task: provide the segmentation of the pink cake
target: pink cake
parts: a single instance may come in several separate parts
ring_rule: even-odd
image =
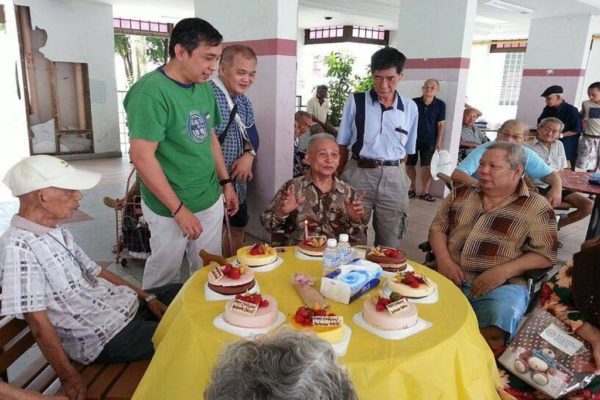
[[[410,328],[418,323],[418,315],[416,307],[412,303],[406,302],[399,311],[392,315],[388,310],[387,305],[394,302],[387,297],[373,297],[365,301],[362,313],[363,319],[369,324],[378,329],[387,330],[397,330]],[[392,297],[394,301],[400,297],[395,297],[393,292]]]
[[[237,295],[236,299],[250,303],[259,304],[259,307],[254,315],[248,315],[231,309],[235,299],[231,300],[226,303],[224,316],[223,317],[226,322],[234,326],[246,328],[264,328],[273,324],[277,318],[278,312],[278,305],[275,298],[267,295],[254,294],[252,295]]]

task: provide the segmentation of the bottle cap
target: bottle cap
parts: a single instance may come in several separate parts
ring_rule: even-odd
[[[329,238],[327,241],[327,247],[336,247],[337,245],[337,240],[334,238]]]
[[[349,241],[349,237],[348,234],[343,233],[339,235],[339,240],[340,244],[342,242],[347,242]]]

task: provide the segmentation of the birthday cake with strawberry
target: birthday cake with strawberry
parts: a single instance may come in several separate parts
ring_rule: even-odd
[[[235,299],[229,300],[226,304],[223,319],[231,325],[244,328],[264,328],[270,326],[276,321],[278,314],[278,304],[274,297],[266,295],[245,293],[236,295]]]
[[[247,246],[240,248],[237,252],[237,258],[240,263],[245,264],[251,267],[257,267],[266,265],[271,264],[277,260],[277,253],[275,249],[266,244],[256,244],[252,246]]]
[[[309,256],[319,257],[322,256],[326,246],[327,236],[321,235],[319,236],[309,236],[298,244],[298,250],[302,253]]]
[[[366,255],[366,259],[380,265],[384,271],[396,272],[405,270],[407,266],[407,257],[406,253],[399,249],[383,246],[378,246],[370,248]]]
[[[406,272],[401,272],[396,274],[387,280],[387,286],[392,292],[396,292],[405,297],[414,298],[422,298],[431,295],[435,290],[435,286],[425,275],[412,271],[408,271]]]
[[[291,324],[295,329],[312,331],[320,338],[327,341],[332,344],[340,343],[344,338],[343,317],[338,316],[332,312],[328,312],[324,309],[320,308],[315,304],[312,308],[303,306],[298,308],[295,314],[291,319]]]
[[[236,267],[231,264],[225,264],[227,265],[214,267],[208,274],[208,287],[215,292],[224,295],[233,295],[243,293],[251,289],[255,286],[256,282],[254,278],[254,273],[247,267],[243,265]]]
[[[364,320],[369,324],[375,328],[383,330],[398,330],[410,328],[418,323],[418,313],[416,307],[397,292],[392,292],[388,298],[381,293],[373,297],[367,299],[364,303],[362,314]]]

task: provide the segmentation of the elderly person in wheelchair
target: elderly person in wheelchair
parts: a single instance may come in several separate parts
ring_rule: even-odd
[[[310,167],[306,173],[285,183],[278,191],[268,207],[261,215],[261,222],[267,231],[272,232],[284,230],[288,237],[288,244],[295,244],[303,240],[306,230],[312,235],[324,235],[328,237],[337,237],[342,233],[348,234],[351,243],[364,244],[366,240],[366,226],[363,220],[365,212],[362,202],[363,194],[358,194],[352,186],[336,177],[335,173],[340,161],[339,149],[333,136],[325,133],[311,135],[305,160]]]
[[[528,306],[529,293],[524,275],[527,271],[551,267],[556,261],[557,228],[553,209],[544,197],[529,190],[522,179],[526,157],[521,146],[504,142],[497,142],[488,147],[481,158],[477,172],[479,180],[475,185],[458,187],[444,200],[430,228],[429,241],[436,258],[438,271],[458,285],[470,302],[477,316],[481,333],[493,349],[500,345],[515,333],[518,324]]]

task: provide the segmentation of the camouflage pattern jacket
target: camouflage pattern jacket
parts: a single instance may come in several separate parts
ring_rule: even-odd
[[[270,232],[284,230],[289,238],[288,244],[296,244],[304,239],[304,221],[308,220],[308,229],[309,235],[325,235],[329,238],[334,237],[338,239],[340,233],[348,233],[352,244],[366,244],[366,226],[364,222],[353,223],[348,216],[344,202],[344,198],[349,198],[352,202],[357,196],[356,190],[349,184],[333,176],[334,182],[333,190],[327,193],[323,193],[314,184],[309,172],[304,175],[293,179],[285,183],[279,190],[271,202],[267,210],[262,213],[261,221],[266,230]],[[282,196],[286,193],[290,185],[294,185],[297,198],[305,197],[306,201],[286,217],[280,218],[277,214]]]

